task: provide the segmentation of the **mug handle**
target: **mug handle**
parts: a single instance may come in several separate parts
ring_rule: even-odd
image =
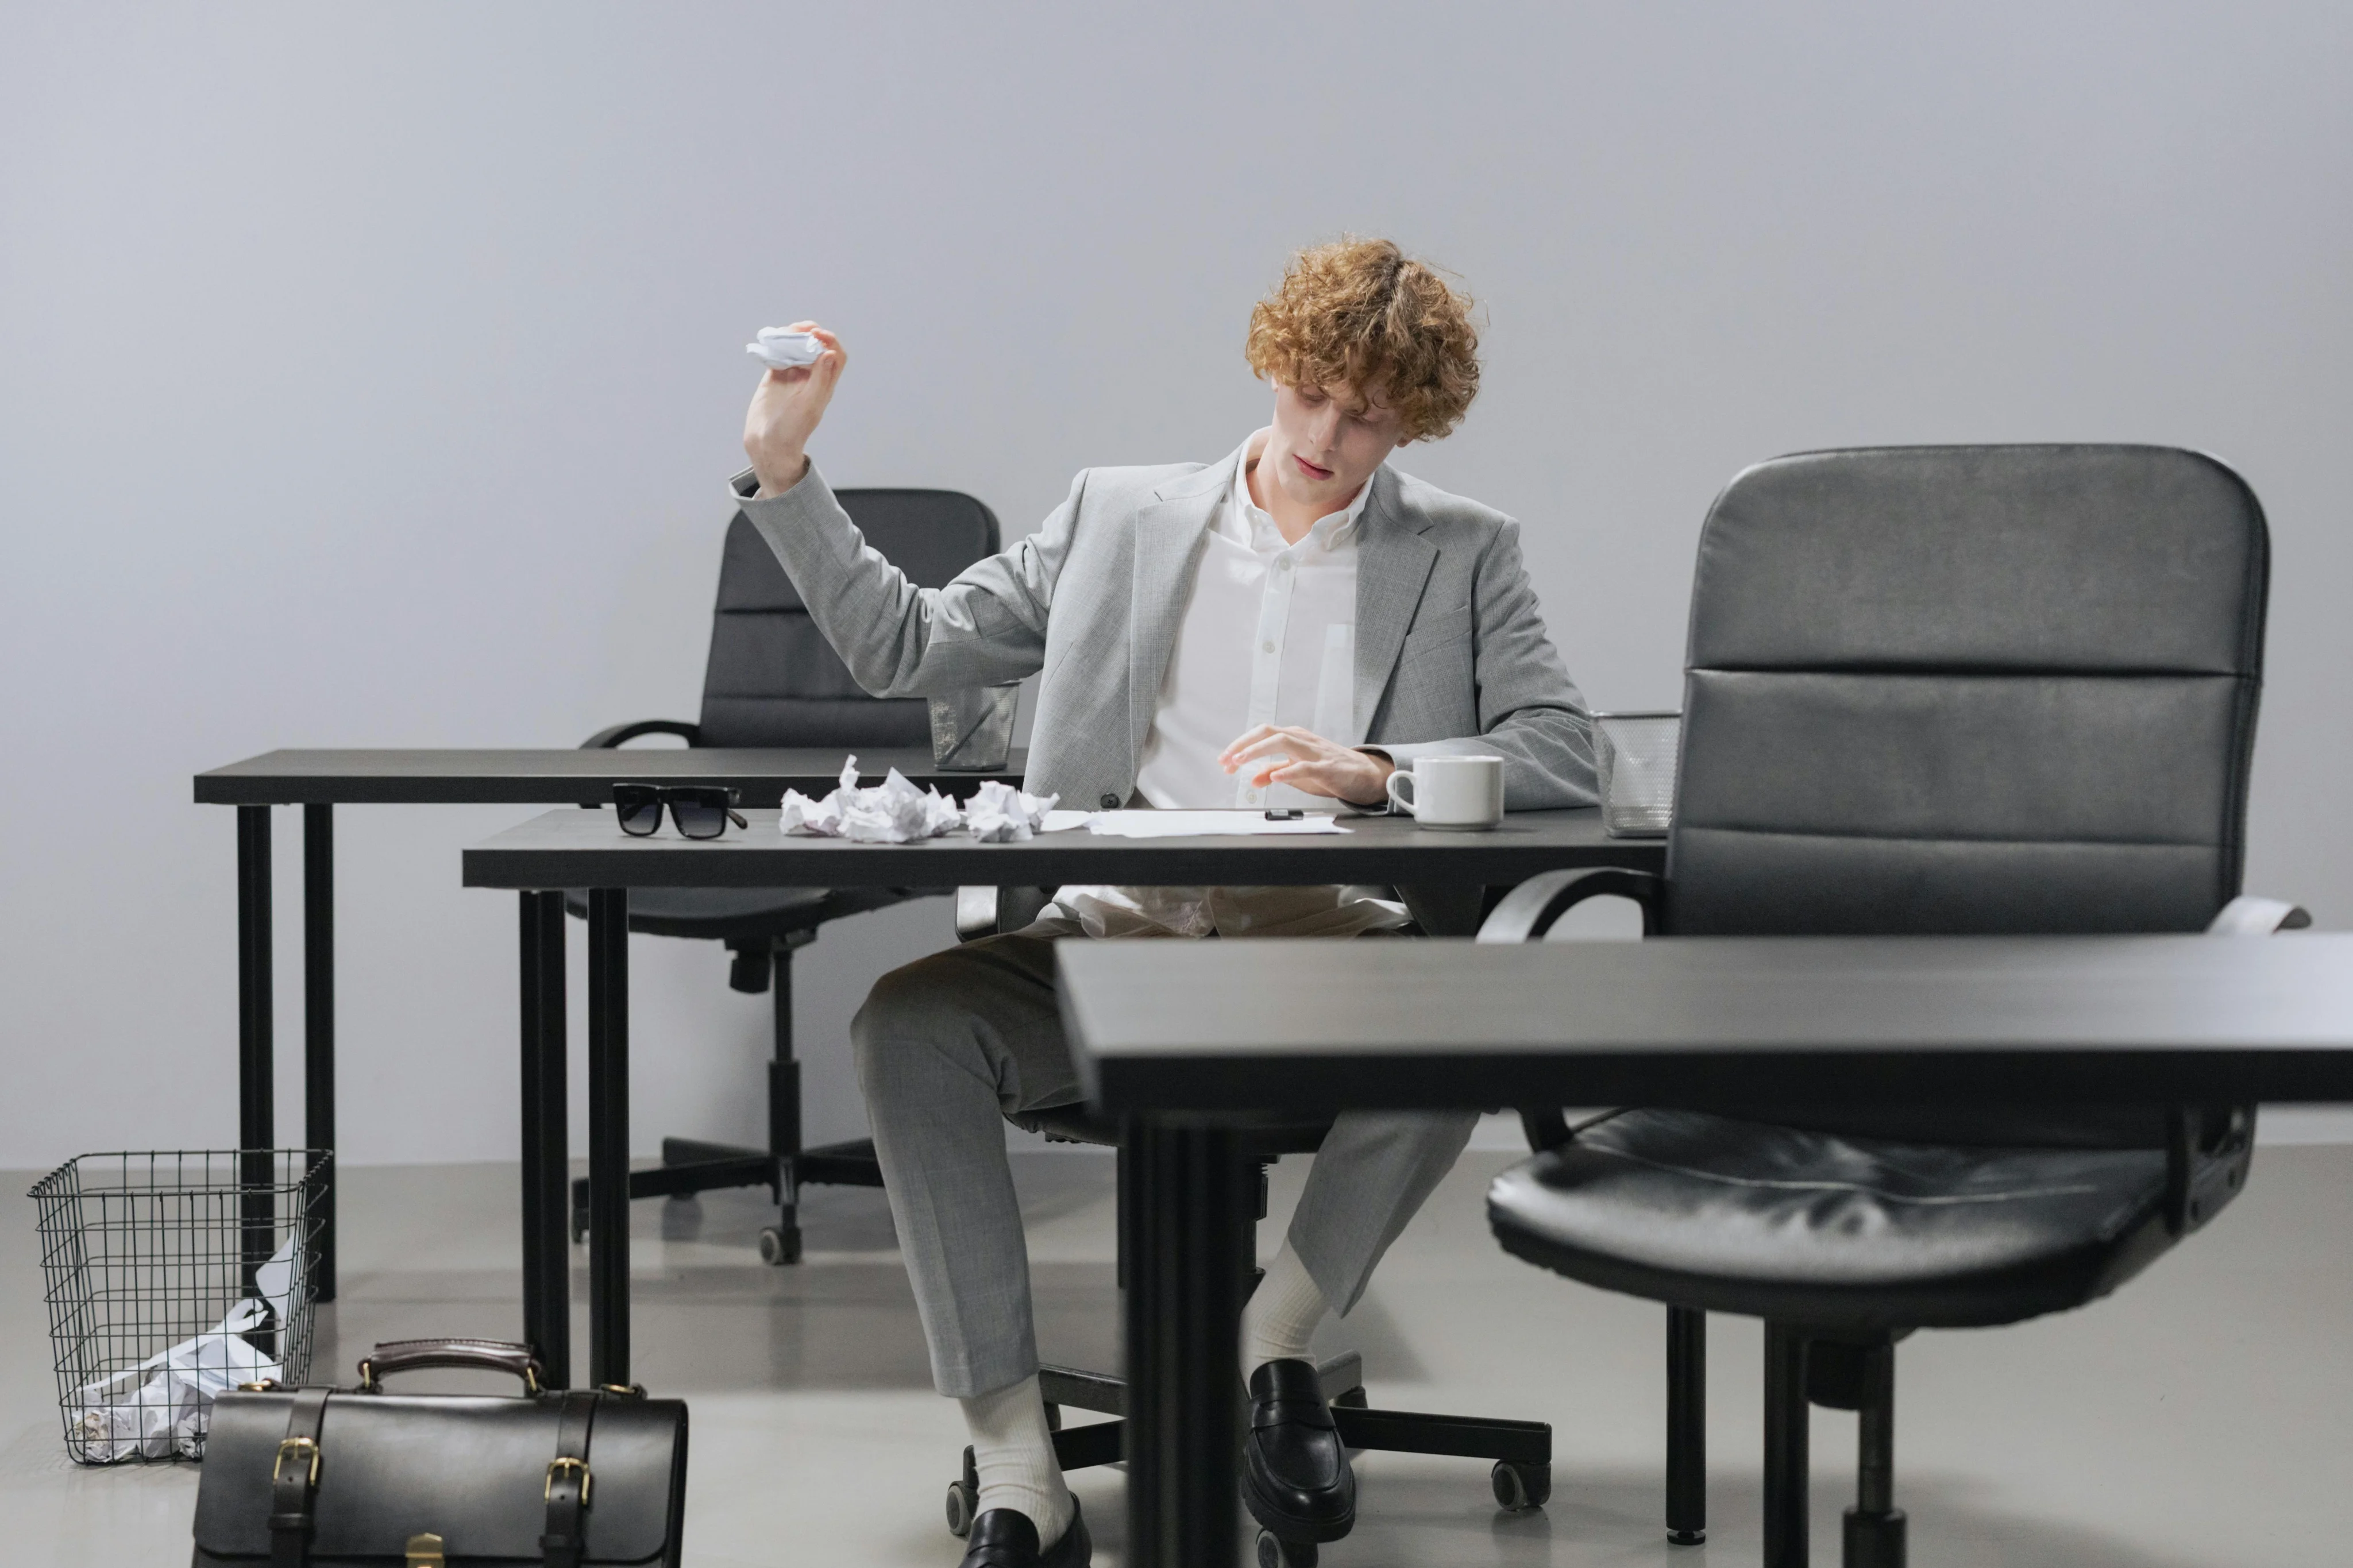
[[[1407,770],[1398,769],[1392,772],[1386,782],[1386,793],[1392,810],[1401,809],[1409,816],[1417,815],[1412,798],[1409,795],[1399,795],[1400,784],[1411,784],[1415,776]]]

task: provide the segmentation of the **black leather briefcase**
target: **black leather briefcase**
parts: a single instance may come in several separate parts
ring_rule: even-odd
[[[384,1343],[360,1363],[360,1389],[257,1387],[216,1399],[207,1438],[194,1530],[195,1568],[238,1563],[282,1568],[440,1568],[444,1565],[544,1564],[551,1568],[680,1563],[687,1463],[687,1410],[684,1401],[646,1398],[639,1390],[542,1392],[529,1348],[498,1342],[438,1340]],[[511,1371],[524,1379],[523,1397],[395,1395],[379,1392],[385,1375],[433,1365]]]

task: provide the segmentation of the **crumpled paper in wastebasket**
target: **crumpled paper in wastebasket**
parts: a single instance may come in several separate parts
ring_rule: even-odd
[[[290,1237],[256,1274],[257,1297],[242,1298],[212,1330],[181,1342],[142,1363],[75,1390],[68,1412],[89,1462],[110,1463],[130,1458],[201,1458],[214,1398],[243,1383],[280,1378],[281,1365],[244,1336],[248,1331],[287,1325],[294,1292],[294,1240]]]

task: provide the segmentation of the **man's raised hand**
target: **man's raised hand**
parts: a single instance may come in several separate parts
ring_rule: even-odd
[[[779,495],[798,482],[807,470],[806,444],[822,418],[848,358],[838,337],[809,321],[792,323],[791,331],[810,332],[825,348],[811,366],[767,370],[754,394],[745,420],[744,445],[759,483],[759,497]]]
[[[1365,806],[1385,802],[1388,779],[1395,766],[1385,755],[1340,745],[1301,727],[1260,725],[1237,737],[1219,756],[1220,764],[1229,773],[1245,772],[1254,788],[1280,783],[1307,793]]]

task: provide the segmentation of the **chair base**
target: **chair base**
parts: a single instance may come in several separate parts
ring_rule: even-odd
[[[628,1188],[629,1199],[685,1197],[709,1191],[767,1185],[780,1208],[780,1224],[763,1231],[759,1243],[762,1258],[775,1265],[798,1262],[802,1242],[797,1221],[797,1189],[804,1184],[883,1186],[879,1161],[871,1140],[861,1139],[808,1148],[797,1154],[780,1154],[744,1147],[681,1138],[663,1139],[660,1166],[630,1172]],[[588,1231],[587,1182],[572,1183],[571,1236],[575,1246],[586,1241]]]
[[[736,990],[771,994],[774,1045],[766,1073],[769,1148],[762,1149],[683,1138],[664,1138],[660,1166],[630,1173],[627,1188],[629,1199],[686,1197],[707,1191],[765,1185],[780,1210],[777,1223],[758,1234],[758,1255],[771,1266],[798,1263],[804,1247],[797,1214],[798,1188],[807,1184],[881,1187],[884,1184],[871,1140],[855,1140],[803,1149],[799,1061],[795,1057],[793,1028],[793,954],[817,938],[814,927],[728,940],[733,961],[730,983]],[[588,1232],[586,1182],[573,1183],[569,1232],[575,1246],[585,1241]],[[923,893],[922,889],[892,890],[886,903]]]
[[[1552,1426],[1547,1423],[1367,1408],[1359,1354],[1352,1352],[1319,1363],[1317,1372],[1342,1441],[1350,1450],[1401,1452],[1493,1460],[1492,1479],[1500,1506],[1514,1511],[1542,1507],[1551,1494]],[[1040,1390],[1053,1430],[1057,1461],[1064,1472],[1123,1460],[1128,1386],[1121,1376],[1050,1363],[1039,1368]],[[962,1537],[969,1524],[977,1482],[973,1452],[965,1448],[964,1476],[949,1487],[948,1518],[951,1532]],[[1060,1415],[1065,1407],[1110,1415],[1116,1419],[1076,1426],[1062,1426]]]

